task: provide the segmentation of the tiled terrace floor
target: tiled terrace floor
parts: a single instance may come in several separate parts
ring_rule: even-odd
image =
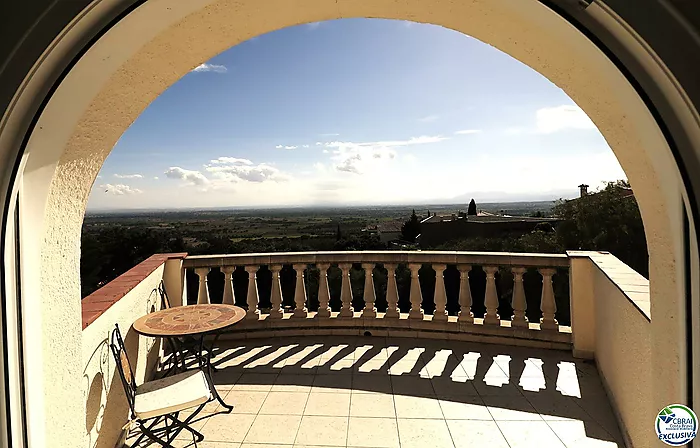
[[[380,447],[384,448],[501,447],[623,447],[620,434],[594,365],[574,359],[566,352],[451,341],[369,337],[302,337],[225,343],[214,360],[220,371],[215,374],[215,382],[226,402],[236,407],[231,414],[216,413],[215,402],[209,404],[194,426],[204,434],[205,441],[196,445],[203,448]],[[195,446],[184,432],[176,447]]]

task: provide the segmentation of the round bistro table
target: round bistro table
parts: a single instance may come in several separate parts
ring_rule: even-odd
[[[169,308],[151,313],[141,317],[133,323],[133,329],[138,333],[145,336],[162,338],[168,341],[172,348],[175,361],[175,371],[179,363],[178,359],[182,358],[183,371],[185,367],[184,345],[187,339],[196,341],[197,349],[195,356],[198,360],[200,368],[205,369],[210,382],[213,396],[224,407],[231,411],[233,407],[224,403],[214,386],[211,372],[212,368],[210,356],[203,357],[204,337],[211,335],[215,336],[207,352],[211,353],[221,331],[241,321],[246,316],[246,311],[238,306],[219,304],[196,304]]]

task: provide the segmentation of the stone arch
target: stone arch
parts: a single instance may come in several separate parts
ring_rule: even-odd
[[[29,367],[35,371],[52,371],[56,374],[43,377],[43,388],[31,393],[44,394],[38,412],[45,421],[47,438],[67,428],[79,435],[81,422],[64,421],[72,412],[53,414],[49,410],[66,406],[67,398],[81,393],[79,362],[66,361],[65,356],[80,358],[80,300],[80,230],[88,195],[102,164],[123,132],[158,95],[196,66],[232,46],[257,35],[293,25],[340,18],[366,17],[407,20],[435,24],[467,34],[491,45],[530,66],[566,92],[593,120],[621,163],[636,194],[644,222],[650,256],[650,274],[654,331],[661,351],[666,344],[665,363],[656,370],[662,378],[680,374],[682,349],[667,351],[682,336],[679,318],[682,289],[681,282],[683,185],[669,146],[651,113],[625,77],[589,39],[547,7],[534,0],[513,1],[389,0],[240,0],[197,0],[174,3],[167,0],[148,0],[116,24],[85,53],[67,75],[48,102],[26,146],[21,192],[22,214],[23,293],[29,305],[42,311],[29,329],[44,346]],[[660,397],[681,397],[680,381],[664,381]],[[77,22],[76,29],[93,14],[101,14],[98,6]],[[29,267],[41,273],[39,281],[30,282]],[[57,379],[65,385],[61,392],[51,390]]]

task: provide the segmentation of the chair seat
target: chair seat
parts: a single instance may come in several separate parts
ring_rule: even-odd
[[[205,403],[211,399],[211,392],[205,374],[200,370],[186,372],[161,379],[145,383],[137,387],[134,403],[134,412],[136,417],[140,419],[146,419],[184,410]]]

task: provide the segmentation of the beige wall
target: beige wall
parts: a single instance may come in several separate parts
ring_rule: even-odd
[[[655,446],[660,443],[656,438],[653,423],[658,410],[651,392],[654,387],[653,374],[652,327],[649,317],[649,286],[647,280],[612,255],[593,252],[571,252],[572,312],[575,356],[577,351],[587,354],[593,349],[598,370],[626,438],[635,448]]]
[[[153,310],[160,309],[160,297],[155,290],[163,277],[164,265],[162,265],[122,298],[108,309],[94,322],[82,331],[82,353],[83,365],[82,380],[85,397],[84,418],[85,448],[111,448],[115,447],[122,432],[122,426],[128,421],[128,406],[119,375],[115,367],[115,363],[109,347],[110,337],[115,324],[119,324],[136,379],[136,383],[140,384],[151,374],[158,359],[160,347],[156,339],[140,336],[131,329],[131,324],[138,318]]]
[[[339,18],[366,17],[402,19],[436,24],[468,34],[508,54],[541,73],[570,96],[590,116],[618,158],[635,191],[644,221],[650,255],[650,271],[654,340],[654,377],[661,379],[652,388],[657,405],[679,401],[683,395],[683,339],[681,250],[681,186],[675,162],[662,133],[641,99],[616,67],[583,35],[537,0],[406,0],[399,2],[392,0],[193,0],[185,2],[149,0],[120,22],[85,53],[53,94],[29,139],[23,172],[21,233],[22,237],[23,299],[34,317],[25,329],[36,350],[27,353],[27,376],[34,379],[28,393],[35,409],[29,409],[30,431],[38,447],[57,437],[79,442],[81,409],[70,399],[80,393],[80,285],[79,277],[80,231],[88,194],[103,163],[122,133],[157,96],[197,65],[243,40],[278,29],[307,22]],[[102,0],[60,38],[44,62],[47,66],[67,41],[81,39],[80,30],[100,21],[100,11],[116,4],[119,0]],[[593,4],[586,11],[604,17],[601,6]],[[66,409],[64,414],[52,412],[59,407]]]

